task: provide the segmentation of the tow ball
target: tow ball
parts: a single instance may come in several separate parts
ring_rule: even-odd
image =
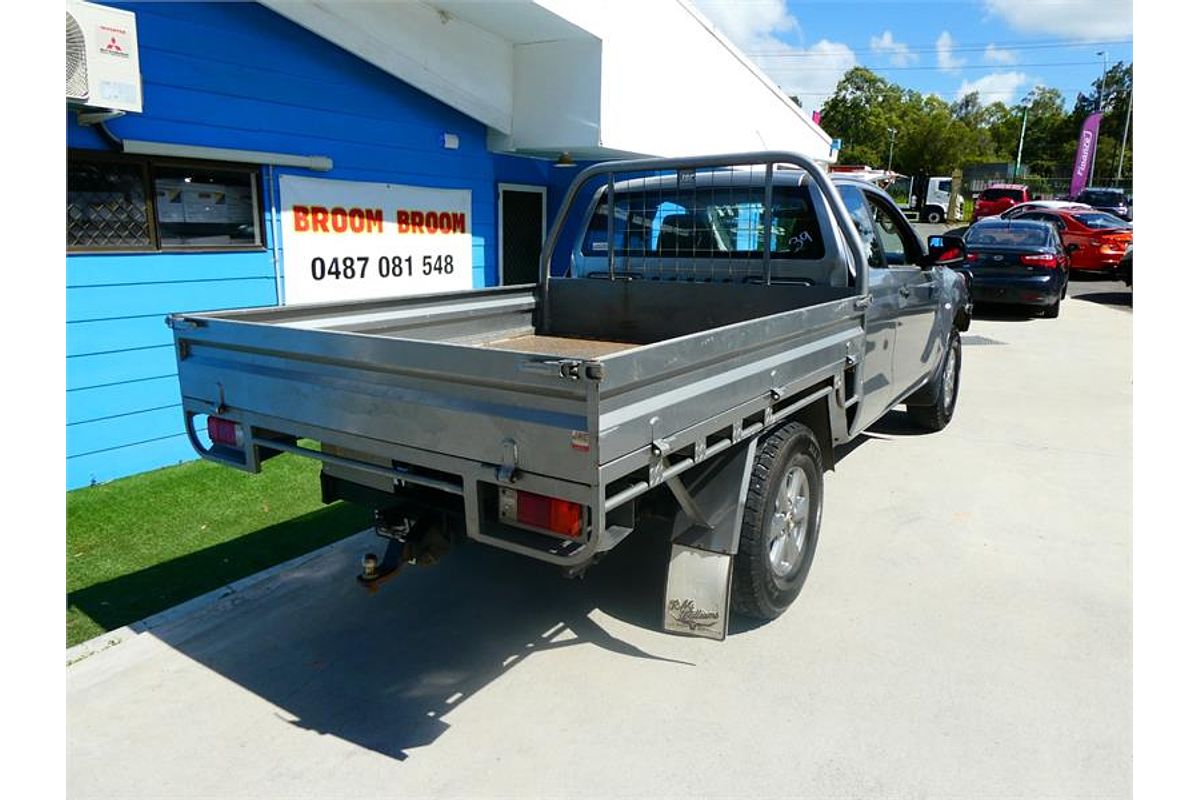
[[[361,584],[373,588],[392,576],[406,564],[415,565],[429,565],[437,562],[449,549],[450,543],[438,525],[405,515],[393,509],[375,510],[375,534],[388,541],[382,559],[372,551],[362,557],[362,570],[356,578]]]

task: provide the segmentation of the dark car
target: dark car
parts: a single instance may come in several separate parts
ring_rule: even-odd
[[[1126,221],[1132,221],[1132,210],[1131,199],[1127,197],[1121,189],[1115,188],[1109,188],[1087,187],[1075,199],[1075,201],[1089,205],[1098,210],[1110,213]]]
[[[973,302],[1025,305],[1040,309],[1046,317],[1058,317],[1061,299],[1065,296],[1069,277],[1069,254],[1054,226],[1044,221],[1008,220],[993,217],[982,220],[969,228],[965,235],[966,260],[960,269],[968,274]]]

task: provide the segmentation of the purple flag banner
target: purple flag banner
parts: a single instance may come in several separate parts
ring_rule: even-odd
[[[1098,137],[1098,131],[1102,113],[1093,113],[1087,117],[1082,125],[1069,192],[1070,197],[1074,198],[1085,188],[1095,155],[1095,148]]]

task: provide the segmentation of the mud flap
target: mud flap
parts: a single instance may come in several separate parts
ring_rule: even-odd
[[[667,482],[680,507],[674,524],[664,603],[663,626],[667,632],[723,640],[727,634],[730,603],[733,557],[736,553],[743,519],[745,500],[758,439],[753,438]]]
[[[663,621],[664,631],[721,640],[727,636],[733,556],[672,543],[672,551],[668,569],[666,596]]]

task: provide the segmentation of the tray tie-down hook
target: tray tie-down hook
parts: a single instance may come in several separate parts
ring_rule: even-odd
[[[496,468],[497,480],[503,483],[515,483],[517,479],[518,448],[515,439],[507,438],[501,441],[501,464]]]

